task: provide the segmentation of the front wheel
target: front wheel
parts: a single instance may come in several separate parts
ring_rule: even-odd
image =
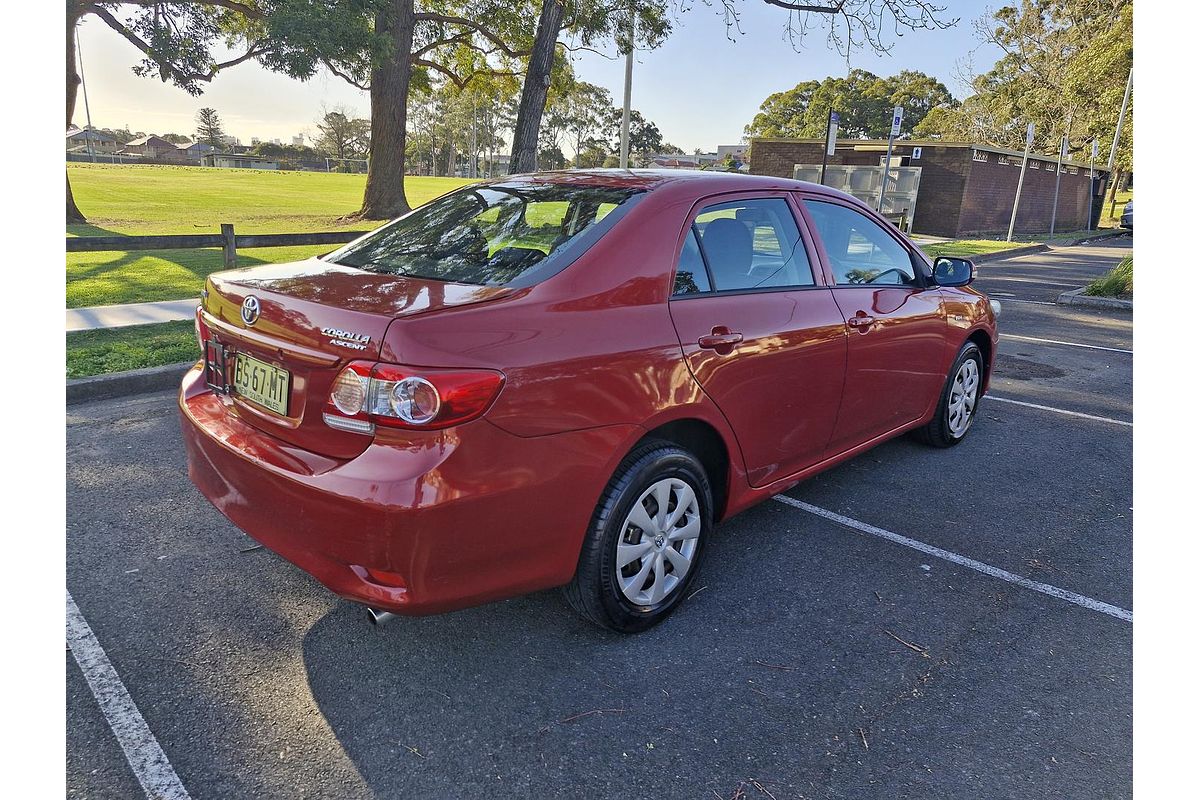
[[[938,402],[938,408],[931,422],[919,432],[922,439],[933,446],[948,447],[956,445],[964,439],[977,413],[983,382],[983,358],[979,347],[974,342],[967,342],[960,350],[954,362]]]
[[[640,632],[664,620],[681,602],[698,569],[712,522],[712,491],[702,465],[690,452],[666,441],[651,441],[635,449],[621,464],[600,499],[585,540],[574,580],[563,589],[568,601],[585,619],[611,630],[626,633]]]

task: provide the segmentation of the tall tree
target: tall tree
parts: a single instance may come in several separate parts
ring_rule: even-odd
[[[315,145],[317,149],[326,153],[330,156],[339,159],[362,158],[369,149],[370,131],[370,121],[355,117],[352,112],[344,107],[338,107],[330,111],[326,111],[316,125],[318,133]]]
[[[223,145],[222,139],[224,132],[220,118],[216,110],[209,107],[205,107],[198,110],[196,117],[196,141],[207,144],[218,149]]]
[[[884,138],[889,133],[892,107],[899,105],[905,108],[901,136],[910,136],[918,124],[933,110],[954,106],[955,102],[948,89],[933,77],[920,72],[905,70],[895,76],[883,78],[864,70],[854,69],[845,77],[829,77],[821,81],[806,81],[788,90],[770,95],[763,103],[759,112],[745,130],[748,136],[776,136],[809,138],[823,136],[829,111],[838,111],[841,118],[839,124],[842,135],[848,138]]]
[[[620,51],[625,53],[637,43],[648,48],[658,47],[671,30],[666,0],[631,0],[618,6],[625,12],[616,11],[612,5],[604,0],[573,0],[568,8],[564,0],[541,0],[540,11],[522,89],[522,93],[514,128],[510,167],[512,173],[526,172],[536,168],[536,154],[551,81],[555,49],[558,44],[559,35],[565,31],[577,41],[575,46],[587,47],[599,40],[610,38],[615,40]]]
[[[604,128],[607,110],[612,108],[612,99],[607,89],[590,83],[579,81],[572,84],[559,99],[552,111],[552,115],[560,120],[560,125],[567,139],[567,144],[575,155],[575,166],[580,166],[579,155],[589,141]]]
[[[562,0],[542,0],[533,46],[529,59],[513,135],[513,145],[510,160],[510,173],[528,172],[536,168],[539,136],[549,88],[555,49],[565,10]]]
[[[631,109],[629,124],[629,150],[631,162],[636,162],[649,154],[663,152],[664,142],[661,131],[655,123],[646,119],[637,109]],[[613,153],[620,153],[620,131],[622,119],[622,109],[612,107],[607,114],[607,124]]]
[[[434,2],[415,7],[413,0],[275,0],[279,5],[266,22],[282,56],[266,60],[267,66],[308,78],[322,67],[371,94],[371,136],[368,178],[362,207],[356,216],[378,220],[402,214],[410,209],[404,189],[409,95],[414,86],[426,84],[433,73],[463,88],[480,76],[511,73],[513,60],[528,53],[521,23],[530,1],[478,0],[472,3]],[[334,23],[351,35],[331,36],[330,27]]]
[[[1054,153],[1070,119],[1069,150],[1081,154],[1089,150],[1092,140],[1099,141],[1102,160],[1106,160],[1112,142],[1133,54],[1131,0],[1022,0],[975,21],[976,37],[1000,48],[1004,54],[990,70],[971,79],[974,92],[960,106],[929,117],[922,134],[979,141],[1015,148],[1023,146],[1027,122],[1035,123],[1035,149]],[[1129,114],[1115,155],[1118,171],[1132,168],[1132,118]]]

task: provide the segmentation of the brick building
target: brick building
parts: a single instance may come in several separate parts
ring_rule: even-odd
[[[999,234],[1007,232],[1023,153],[990,146],[957,142],[896,140],[892,159],[900,159],[903,166],[922,167],[919,191],[911,225],[914,233],[956,238]],[[1031,153],[1026,173],[1015,229],[1016,233],[1042,233],[1049,230],[1055,183],[1055,157]],[[796,164],[821,164],[824,140],[812,139],[754,138],[751,142],[750,173],[792,178]],[[1087,163],[1064,160],[1055,227],[1059,232],[1087,228],[1090,183]],[[841,140],[828,164],[879,166],[886,153],[887,140]]]

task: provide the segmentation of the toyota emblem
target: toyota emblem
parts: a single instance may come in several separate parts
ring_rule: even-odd
[[[249,326],[256,323],[260,315],[260,302],[258,298],[252,295],[247,295],[241,306],[241,317],[244,323]]]

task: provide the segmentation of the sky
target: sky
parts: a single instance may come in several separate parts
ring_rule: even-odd
[[[665,140],[689,152],[740,142],[745,127],[766,97],[803,81],[847,73],[847,61],[827,45],[823,29],[812,32],[799,53],[782,37],[788,11],[751,0],[743,0],[740,30],[730,42],[722,12],[701,0],[677,18],[672,36],[657,50],[636,53],[631,105],[659,126]],[[323,108],[345,106],[363,116],[370,114],[367,95],[325,72],[305,83],[272,73],[251,62],[230,69],[206,86],[204,95],[195,98],[173,85],[132,74],[141,53],[92,15],[83,22],[79,35],[91,119],[94,126],[162,134],[170,132],[192,135],[196,110],[207,105],[217,110],[227,131],[248,145],[251,138],[291,140],[299,132],[313,133]],[[964,63],[985,72],[999,56],[997,49],[978,43],[971,23],[985,13],[988,4],[980,0],[942,0],[948,8],[941,17],[960,20],[954,28],[938,31],[914,31],[889,39],[896,44],[888,55],[862,51],[851,56],[850,66],[889,76],[903,69],[921,70],[938,78],[961,100],[969,91],[956,77]],[[608,88],[618,104],[623,93],[624,63],[609,43],[606,57],[588,52],[577,53],[574,67],[579,78]],[[74,123],[82,126],[87,120],[82,102],[77,107]]]

